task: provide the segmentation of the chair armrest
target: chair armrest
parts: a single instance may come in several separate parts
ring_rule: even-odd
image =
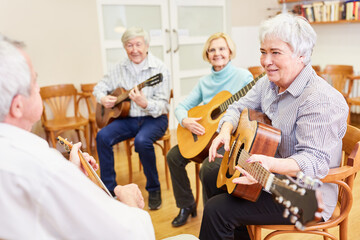
[[[356,80],[360,79],[360,75],[354,76],[355,75],[350,75],[346,77],[349,78],[351,80]]]
[[[328,182],[332,182],[338,180],[342,180],[348,177],[356,172],[356,170],[351,166],[345,166],[341,167],[335,168],[330,169],[328,175],[324,178],[320,180],[325,183]]]

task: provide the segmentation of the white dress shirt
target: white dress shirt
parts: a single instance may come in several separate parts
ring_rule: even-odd
[[[0,123],[0,148],[1,152],[0,165],[0,239],[128,239],[155,239],[154,232],[150,216],[146,211],[126,205],[110,197],[101,189],[93,183],[74,165],[63,157],[57,150],[50,148],[45,140],[31,133],[8,124]]]

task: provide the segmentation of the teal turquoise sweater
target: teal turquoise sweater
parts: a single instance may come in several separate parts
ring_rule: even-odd
[[[248,70],[236,67],[232,65],[231,60],[223,69],[217,72],[212,68],[212,73],[208,75],[201,78],[197,84],[192,90],[188,96],[180,103],[178,105],[175,110],[175,116],[181,125],[183,119],[188,117],[187,113],[189,109],[190,109],[202,103],[207,104],[218,93],[225,90],[231,92],[229,93],[234,94],[237,92],[250,82],[253,80],[253,76]]]

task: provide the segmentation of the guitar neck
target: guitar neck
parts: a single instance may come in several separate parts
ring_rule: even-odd
[[[151,86],[151,83],[158,80],[162,81],[162,74],[160,78],[160,75],[158,74],[154,76],[141,83],[135,86],[139,89],[137,90],[140,90],[147,86]],[[125,100],[129,97],[129,95],[130,91],[134,89],[135,87],[131,89],[118,96],[116,101],[115,104],[116,105]],[[160,79],[161,77],[161,80]]]
[[[219,106],[221,113],[227,110],[228,106],[230,105],[234,102],[238,100],[242,97],[246,95],[249,90],[256,84],[256,82],[266,74],[264,71],[262,74],[261,74],[252,81],[246,85],[246,86],[241,89],[231,97],[224,102]]]
[[[273,174],[262,166],[259,162],[249,163],[246,160],[250,158],[250,154],[248,153],[243,149],[242,149],[240,154],[238,157],[238,165],[248,172],[253,178],[255,178],[262,187],[267,190],[270,191],[271,186],[275,180],[277,182],[281,181],[276,178],[274,174]]]
[[[108,195],[112,197],[112,195],[99,177],[88,161],[85,159],[81,150],[79,150],[79,156],[82,166],[84,166],[85,171],[88,173],[90,179],[106,192]]]
[[[111,193],[109,191],[97,174],[90,164],[85,158],[83,155],[82,151],[79,148],[78,154],[80,161],[81,164],[91,180],[101,188],[111,197],[112,197]],[[59,136],[58,137],[58,142],[65,147],[65,148],[69,153],[73,146],[73,145],[65,139]]]

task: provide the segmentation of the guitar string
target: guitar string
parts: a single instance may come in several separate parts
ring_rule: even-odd
[[[221,113],[225,111],[228,107],[230,105],[234,102],[238,100],[242,97],[246,95],[246,94],[256,83],[256,82],[266,74],[264,71],[262,74],[261,74],[248,84],[227,100],[224,103],[220,104],[220,109]]]
[[[259,162],[249,163],[246,160],[250,158],[250,154],[243,149],[239,150],[241,151],[239,158],[238,165],[248,172],[248,173],[252,176],[263,186],[265,186],[271,173],[260,164]],[[280,179],[274,176],[273,183],[283,187],[285,187],[290,189],[286,183]]]

